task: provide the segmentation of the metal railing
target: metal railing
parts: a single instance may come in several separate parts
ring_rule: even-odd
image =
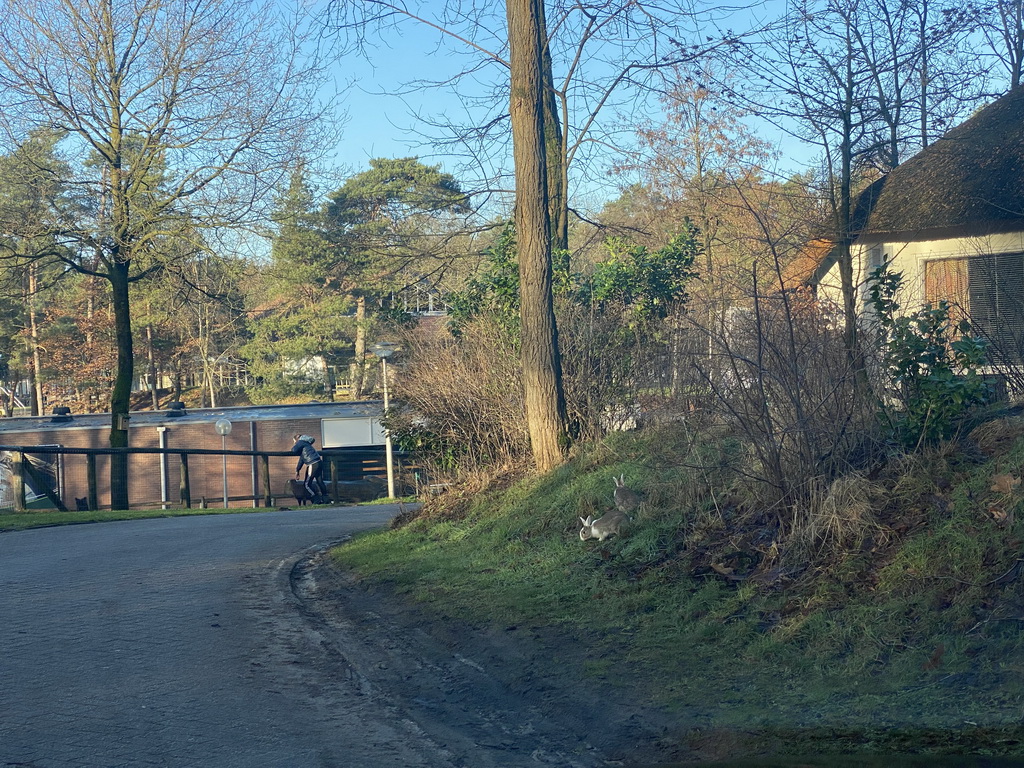
[[[296,455],[287,451],[261,451],[243,450],[160,448],[86,448],[55,446],[0,445],[0,449],[11,456],[10,488],[14,512],[21,512],[27,509],[26,488],[30,486],[40,492],[58,511],[68,511],[68,506],[61,496],[61,488],[51,488],[51,482],[27,457],[42,455],[84,455],[86,459],[86,496],[88,509],[100,509],[100,485],[97,474],[97,456],[117,456],[154,455],[178,457],[178,504],[190,509],[196,501],[190,469],[189,457],[198,455],[251,457],[259,470],[254,469],[254,480],[258,475],[260,492],[251,494],[228,496],[227,501],[251,501],[254,506],[273,506],[276,499],[288,497],[289,493],[273,493],[270,457],[284,457],[296,461]],[[324,477],[333,502],[339,502],[341,485],[339,468],[346,464],[359,463],[361,469],[366,460],[384,459],[382,449],[321,449],[321,454],[325,463]],[[208,506],[206,496],[201,496],[201,507]],[[156,504],[170,504],[169,500],[165,498]],[[220,499],[212,494],[209,499]],[[137,504],[129,506],[151,506]]]

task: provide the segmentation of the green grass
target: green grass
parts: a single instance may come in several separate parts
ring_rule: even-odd
[[[1024,468],[1024,445],[992,464],[963,463],[953,466],[953,486],[939,506],[919,491],[925,479],[889,478],[890,493],[906,493],[907,512],[887,510],[893,520],[916,514],[919,524],[868,551],[834,552],[786,582],[729,581],[704,566],[715,561],[745,563],[735,552],[754,558],[762,530],[739,510],[707,502],[707,488],[729,479],[669,465],[663,458],[689,449],[660,434],[649,441],[620,435],[544,479],[527,481],[499,495],[479,498],[467,515],[455,520],[425,515],[403,528],[366,534],[332,552],[335,561],[449,616],[481,626],[552,628],[578,643],[584,672],[635,690],[693,723],[757,731],[763,744],[785,737],[789,749],[806,753],[869,750],[1024,754],[1024,634],[1024,598],[1019,598],[1024,578],[995,583],[1021,555],[1024,523],[997,524],[986,509],[996,501],[1024,518],[1024,489],[1013,498],[994,498],[988,487],[991,475]],[[627,535],[601,543],[578,540],[578,517],[610,509],[612,477],[622,472],[648,499]]]
[[[184,508],[129,510],[72,511],[64,512],[49,510],[33,511],[22,513],[8,513],[0,512],[0,533],[33,528],[128,520],[222,514],[258,513],[276,511],[278,507],[240,508],[212,508]],[[379,499],[362,503],[368,505],[395,504],[395,499]],[[410,504],[416,500],[412,497],[408,497],[401,500]]]
[[[0,513],[0,532],[23,530],[33,528],[142,519],[203,515],[231,514],[273,511],[274,508],[212,508],[127,510],[73,511],[66,512],[52,511],[43,511],[20,513]]]

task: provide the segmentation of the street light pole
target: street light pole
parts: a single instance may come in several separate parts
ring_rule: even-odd
[[[223,504],[226,509],[229,503],[228,498],[228,484],[227,467],[226,440],[232,429],[232,423],[226,419],[220,419],[215,422],[215,429],[222,438],[222,452],[223,480]]]
[[[385,443],[386,465],[388,488],[388,498],[395,498],[395,486],[393,462],[393,452],[389,429],[385,428]],[[383,395],[383,404],[385,417],[389,407],[387,365],[386,357],[382,357]]]
[[[383,383],[383,405],[385,418],[389,407],[389,397],[387,367],[387,358],[397,350],[397,345],[393,342],[379,342],[373,346],[372,352],[381,359]],[[396,497],[393,458],[393,452],[389,429],[384,428],[388,493],[388,498],[392,499]]]

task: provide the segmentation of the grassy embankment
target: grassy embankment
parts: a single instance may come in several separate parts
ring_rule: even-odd
[[[1024,470],[1024,422],[1001,422],[970,445],[893,461],[875,477],[836,484],[813,514],[783,518],[758,506],[746,483],[730,467],[743,456],[736,444],[691,439],[679,428],[644,437],[616,435],[547,478],[526,482],[453,510],[430,509],[401,528],[362,536],[333,552],[336,562],[446,615],[478,625],[525,632],[553,627],[581,644],[561,648],[564,657],[582,656],[585,672],[630,689],[679,714],[679,740],[709,755],[852,752],[1021,755],[1024,710],[1024,550],[1024,490],[1016,483]],[[602,543],[578,540],[579,517],[610,510],[614,476],[622,472],[646,500],[627,534]]]

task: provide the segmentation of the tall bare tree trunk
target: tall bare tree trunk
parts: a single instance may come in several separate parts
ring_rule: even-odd
[[[207,389],[209,397],[210,407],[215,408],[217,407],[216,396],[217,388],[214,381],[214,377],[216,370],[216,365],[207,359],[206,365],[207,383]]]
[[[539,16],[538,21],[538,33],[541,45],[541,81],[543,89],[542,102],[546,168],[549,221],[551,232],[551,248],[555,251],[568,251],[568,225],[567,154],[566,139],[562,127],[553,77],[550,49],[547,39],[544,1],[540,0],[537,4]]]
[[[111,414],[110,447],[121,448],[128,446],[128,423],[131,389],[134,376],[134,355],[130,316],[129,283],[128,275],[129,265],[122,261],[113,260],[111,264],[110,275],[112,302],[115,324],[115,335],[118,361],[110,402]],[[129,508],[128,473],[127,454],[111,455],[110,468],[112,509],[125,510]]]
[[[0,401],[3,407],[3,417],[12,417],[16,398],[15,389],[17,385],[17,377],[13,369],[8,371],[8,381]]]
[[[96,279],[90,276],[88,279],[88,289],[86,309],[86,320],[92,321],[95,308],[95,287]],[[87,348],[91,348],[93,341],[92,323],[88,322],[85,337],[85,341]]]
[[[38,288],[37,263],[31,262],[28,269],[28,313],[32,364],[31,368],[33,401],[32,406],[32,415],[43,415],[44,401],[42,387],[40,350],[36,306],[36,299]]]
[[[197,340],[202,361],[202,366],[197,383],[200,393],[200,400],[201,406],[213,408],[217,407],[216,398],[217,389],[214,380],[214,375],[216,363],[212,355],[212,331],[208,304],[203,302],[197,314]]]
[[[150,383],[152,406],[154,410],[159,410],[158,375],[155,356],[152,325],[147,323],[146,329],[147,351],[147,355]]]
[[[566,419],[557,333],[552,297],[551,236],[548,201],[544,105],[545,92],[542,73],[544,44],[542,0],[506,0],[510,54],[510,110],[515,164],[515,219],[521,295],[521,358],[525,406],[533,456],[539,472],[549,471],[563,462],[566,439]]]
[[[357,296],[356,301],[356,328],[354,346],[354,362],[352,368],[352,379],[351,384],[352,398],[356,400],[361,398],[364,392],[366,345],[367,338],[366,329],[366,301],[365,296]]]
[[[854,370],[860,370],[859,359],[857,319],[858,319],[857,292],[854,282],[852,246],[852,185],[853,167],[852,163],[853,115],[856,107],[853,86],[852,65],[848,57],[845,90],[845,100],[842,118],[844,125],[841,146],[841,173],[836,227],[839,252],[838,259],[844,314],[844,343]]]

